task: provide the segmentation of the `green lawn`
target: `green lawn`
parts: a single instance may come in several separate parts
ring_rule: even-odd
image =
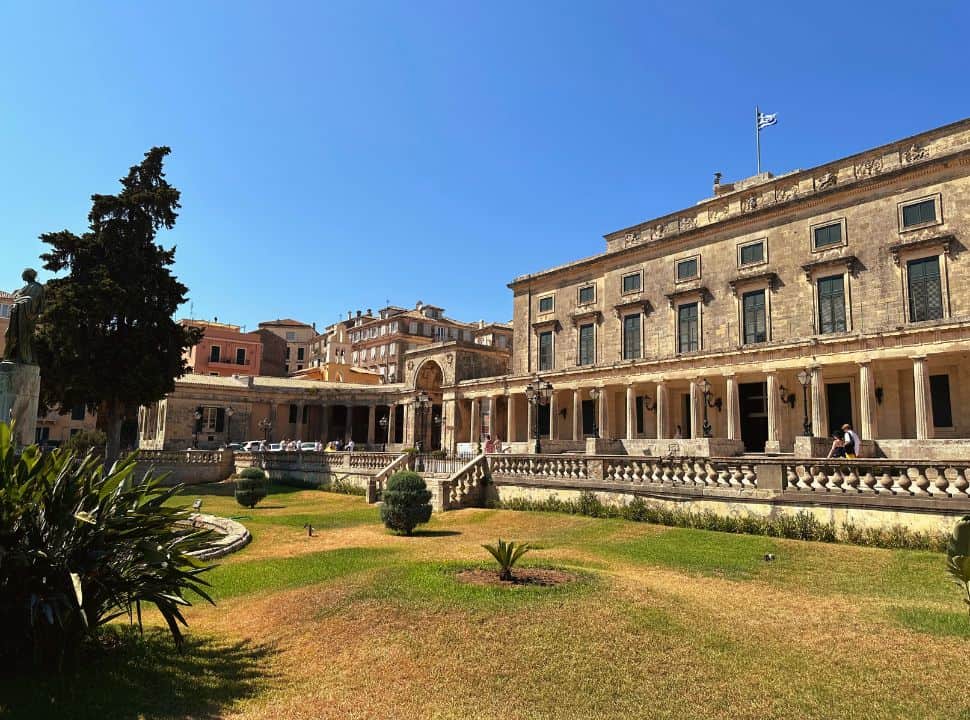
[[[442,514],[410,539],[387,534],[363,498],[279,487],[254,510],[240,508],[223,485],[187,491],[185,501],[203,498],[203,511],[238,518],[254,532],[251,546],[225,559],[208,575],[218,605],[199,604],[189,610],[191,645],[183,656],[175,652],[151,615],[144,640],[119,625],[108,648],[90,648],[68,683],[29,674],[0,679],[0,717],[128,719],[221,718],[868,718],[970,718],[970,695],[962,678],[970,648],[970,621],[939,554],[821,544],[545,513],[469,510]],[[461,569],[483,566],[490,560],[480,545],[499,537],[535,543],[523,564],[556,567],[575,573],[576,582],[555,588],[493,588],[461,584],[455,577]]]

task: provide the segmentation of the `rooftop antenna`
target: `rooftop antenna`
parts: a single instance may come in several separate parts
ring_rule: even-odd
[[[190,319],[195,319],[194,316],[194,301],[190,301]]]

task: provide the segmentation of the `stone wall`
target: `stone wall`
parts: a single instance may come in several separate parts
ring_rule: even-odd
[[[205,483],[220,482],[230,477],[234,471],[234,459],[232,451],[143,451],[139,451],[136,475],[140,476],[149,471],[155,476],[166,475],[164,485],[183,484],[189,485]]]

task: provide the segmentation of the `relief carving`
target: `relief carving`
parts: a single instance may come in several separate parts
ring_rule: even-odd
[[[721,205],[723,206],[712,207],[708,209],[708,218],[709,222],[716,222],[727,216],[728,212],[728,205]]]
[[[653,232],[653,238],[658,240],[663,238],[665,234],[665,224],[659,224],[654,227]]]
[[[799,192],[797,183],[787,188],[775,188],[775,195],[774,199],[776,203],[785,202],[793,199],[797,197]]]
[[[927,159],[929,156],[929,150],[924,146],[913,144],[909,149],[902,152],[901,157],[901,162],[908,164],[917,161]]]
[[[758,208],[758,200],[757,196],[749,196],[749,197],[742,199],[741,206],[742,212],[752,212]]]
[[[638,230],[626,234],[624,238],[624,247],[630,247],[640,243],[641,239],[641,232]]]
[[[869,159],[855,165],[854,170],[856,178],[861,178],[873,176],[882,172],[883,166],[883,159],[879,157]]]
[[[694,229],[697,225],[697,221],[695,216],[690,216],[688,217],[683,217],[679,219],[679,230],[682,232]]]
[[[826,172],[825,174],[815,180],[815,185],[816,191],[824,190],[835,186],[837,182],[837,174],[830,172]]]

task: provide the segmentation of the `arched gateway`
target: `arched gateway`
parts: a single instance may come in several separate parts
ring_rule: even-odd
[[[410,432],[415,446],[424,451],[437,450],[441,448],[442,428],[444,421],[442,410],[442,387],[444,376],[441,366],[435,360],[429,359],[418,365],[413,378],[413,384],[415,391],[410,403]]]

